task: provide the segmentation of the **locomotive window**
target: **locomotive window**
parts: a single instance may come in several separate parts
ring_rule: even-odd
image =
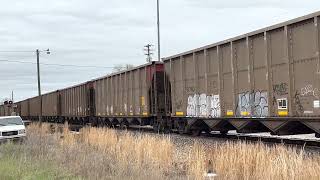
[[[287,99],[278,99],[278,109],[287,109]]]

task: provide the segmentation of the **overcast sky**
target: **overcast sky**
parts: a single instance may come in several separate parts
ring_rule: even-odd
[[[12,89],[15,95],[15,101],[37,95],[36,65],[8,62],[3,61],[36,62],[35,49],[51,49],[51,55],[41,54],[41,63],[54,64],[65,64],[85,66],[101,66],[101,68],[51,66],[41,65],[42,85],[43,92],[47,92],[83,82],[110,73],[114,65],[121,64],[132,64],[137,65],[145,63],[143,48],[148,42],[156,45],[156,0],[56,0],[52,1],[34,0],[0,0],[0,55],[0,99],[10,96]],[[226,39],[238,35],[308,14],[320,10],[320,1],[312,0],[267,0],[176,0],[161,0],[161,42],[162,57],[168,56]],[[2,52],[4,51],[31,51],[29,52]]]

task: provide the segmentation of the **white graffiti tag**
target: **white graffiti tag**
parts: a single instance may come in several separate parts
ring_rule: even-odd
[[[221,116],[220,101],[219,95],[216,95],[208,96],[205,94],[197,95],[199,94],[195,94],[188,97],[187,116],[192,117],[219,117]]]
[[[213,117],[220,117],[221,115],[220,100],[220,99],[219,95],[213,95],[211,98],[211,102],[210,113],[211,111],[210,116]]]
[[[237,114],[237,116],[250,116],[248,115],[255,117],[264,117],[268,116],[268,95],[266,91],[255,91],[251,92],[245,92],[238,95]]]
[[[313,97],[319,98],[319,90],[318,88],[314,88],[313,85],[310,84],[301,89],[301,96],[310,96],[308,95],[315,96]]]

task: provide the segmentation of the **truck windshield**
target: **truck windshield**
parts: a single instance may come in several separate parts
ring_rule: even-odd
[[[16,125],[23,125],[23,122],[21,118],[14,117],[16,118],[8,118],[0,119],[0,126]]]

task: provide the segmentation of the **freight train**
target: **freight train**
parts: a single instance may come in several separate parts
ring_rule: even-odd
[[[320,11],[312,14],[213,44],[169,57],[163,58],[161,62],[153,62],[128,70],[108,75],[85,83],[46,94],[42,96],[42,114],[44,120],[55,122],[81,124],[103,125],[124,127],[132,125],[152,125],[156,131],[168,131],[175,130],[181,133],[190,133],[196,135],[202,132],[219,131],[226,134],[230,129],[245,133],[260,132],[268,132],[279,135],[314,133],[319,137],[320,131],[320,47],[319,31]],[[36,120],[40,113],[40,100],[38,96],[17,103],[17,111],[23,118]]]

